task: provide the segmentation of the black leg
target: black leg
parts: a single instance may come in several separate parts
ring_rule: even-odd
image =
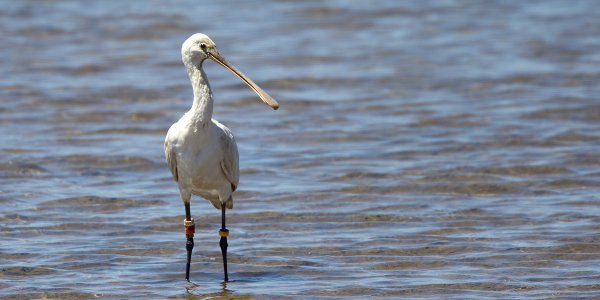
[[[190,267],[191,261],[192,250],[194,246],[194,244],[193,237],[188,237],[187,240],[186,244],[187,256],[186,271],[186,275],[185,279],[188,280],[189,280]]]
[[[191,219],[190,207],[190,203],[184,203],[185,207],[186,215],[186,220],[190,221]]]
[[[223,258],[224,270],[224,275],[225,281],[228,281],[227,260],[227,258],[226,254],[228,245],[227,241],[227,237],[229,232],[226,228],[225,223],[225,219],[226,205],[222,203],[222,227],[219,233],[221,237],[220,241],[220,245],[222,253]]]
[[[189,281],[189,276],[191,260],[192,250],[194,246],[194,240],[193,240],[195,229],[195,225],[191,217],[190,210],[190,203],[184,203],[186,211],[186,219],[184,220],[185,232],[187,239],[186,246],[187,254],[186,275],[185,279]]]

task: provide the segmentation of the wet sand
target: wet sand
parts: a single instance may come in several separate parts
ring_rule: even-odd
[[[355,3],[262,1],[236,4],[236,11],[221,3],[155,3],[43,2],[6,2],[0,8],[4,47],[0,51],[0,194],[0,299],[57,298],[61,299],[126,298],[155,299],[362,299],[367,297],[425,299],[579,299],[599,297],[600,163],[600,104],[598,3],[558,1],[539,3],[501,1],[487,5],[474,2]],[[179,55],[182,42],[194,32],[208,33],[230,61],[276,99],[282,108],[272,112],[243,82],[215,63],[204,64],[215,96],[215,117],[234,132],[240,152],[241,182],[234,196],[235,208],[228,212],[230,282],[223,283],[218,233],[221,215],[206,199],[193,198],[192,211],[197,227],[190,283],[184,280],[185,263],[184,208],[164,159],[163,143],[167,130],[191,105],[191,87]]]

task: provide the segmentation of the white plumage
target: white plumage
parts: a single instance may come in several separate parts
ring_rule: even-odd
[[[198,33],[187,39],[182,46],[182,59],[189,75],[193,87],[194,97],[192,108],[176,123],[171,126],[166,137],[164,146],[167,162],[174,179],[178,184],[181,197],[185,204],[189,204],[192,194],[200,196],[210,201],[216,209],[221,209],[224,202],[229,209],[233,207],[232,193],[237,188],[239,181],[239,159],[237,147],[234,137],[229,129],[212,118],[213,108],[213,96],[205,73],[202,67],[203,61],[210,58],[222,65],[238,76],[252,88],[262,99],[266,103],[275,109],[279,108],[277,102],[223,58],[210,38],[203,34]]]
[[[221,209],[221,203],[225,203],[230,210],[233,206],[231,194],[239,184],[239,159],[237,147],[234,137],[229,129],[215,120],[210,120],[204,123],[199,123],[194,120],[193,115],[188,112],[176,123],[171,126],[165,141],[165,152],[168,164],[174,179],[178,182],[179,191],[184,202],[190,202],[191,194],[203,197],[211,202],[215,208]]]

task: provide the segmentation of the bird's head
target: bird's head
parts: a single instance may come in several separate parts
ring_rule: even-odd
[[[276,101],[259,87],[251,80],[238,70],[223,57],[218,50],[214,42],[207,36],[201,33],[196,33],[187,39],[182,46],[182,60],[186,66],[192,65],[198,68],[201,68],[203,61],[207,59],[212,59],[236,75],[245,82],[248,86],[254,90],[265,103],[274,109],[278,109],[279,105]]]
[[[210,58],[210,53],[213,52],[219,53],[213,41],[209,37],[205,35],[200,33],[196,33],[190,37],[183,43],[182,48],[182,58],[185,63],[191,63],[196,66],[200,66],[205,59]]]

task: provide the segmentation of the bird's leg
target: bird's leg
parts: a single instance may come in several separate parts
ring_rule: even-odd
[[[193,239],[195,231],[195,225],[193,219],[190,212],[190,203],[184,203],[186,212],[186,219],[184,220],[185,232],[187,239],[186,247],[187,253],[186,275],[185,279],[189,281],[189,276],[192,250],[194,246],[194,241]]]
[[[223,202],[222,207],[222,227],[219,233],[221,237],[220,241],[220,245],[222,253],[223,258],[224,270],[224,275],[225,281],[228,281],[227,261],[227,257],[226,254],[228,245],[227,241],[227,237],[229,233],[228,229],[226,229],[225,222],[225,218],[226,206]]]

